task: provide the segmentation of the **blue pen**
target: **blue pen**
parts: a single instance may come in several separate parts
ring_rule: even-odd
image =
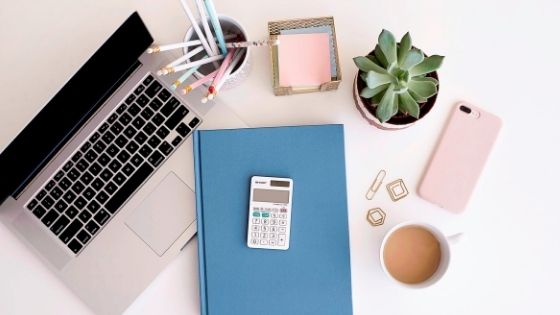
[[[219,47],[222,54],[227,54],[227,50],[225,42],[223,33],[212,1],[210,0],[204,0],[204,3],[207,9],[214,31],[215,31],[218,42]]]

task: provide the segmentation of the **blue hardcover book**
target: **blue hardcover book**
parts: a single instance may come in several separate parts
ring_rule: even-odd
[[[198,233],[201,311],[202,315],[240,314],[244,315],[283,314],[352,314],[351,282],[345,168],[344,130],[342,125],[309,126],[195,131],[194,138]],[[251,177],[256,175],[289,178],[293,180],[293,191],[290,245],[288,250],[251,249],[247,245],[247,232]]]

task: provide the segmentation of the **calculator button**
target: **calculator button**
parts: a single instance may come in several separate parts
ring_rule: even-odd
[[[280,220],[279,223],[281,226],[285,226],[287,222],[286,220]]]
[[[285,244],[286,237],[285,234],[280,234],[278,237],[278,245],[280,246],[284,246]]]
[[[277,218],[278,216],[278,214],[276,213],[272,213],[271,216],[273,218]]]
[[[288,216],[285,214],[280,214],[279,217],[283,219],[284,219]]]
[[[257,232],[252,232],[251,236],[253,237],[251,238],[258,238],[259,233]]]
[[[278,227],[276,226],[271,226],[270,229],[271,232],[277,232],[278,231]]]
[[[253,218],[252,221],[252,223],[256,224],[260,223],[260,219],[258,218]]]
[[[268,241],[266,240],[261,240],[260,243],[262,245],[267,245],[268,243]]]
[[[267,226],[263,226],[262,229],[263,232],[268,232],[269,231],[269,227]]]
[[[258,225],[254,225],[251,227],[252,231],[259,231],[259,226]]]
[[[258,244],[258,240],[256,239],[252,239],[251,242],[253,245],[257,245]]]
[[[263,212],[262,215],[263,218],[268,218],[269,217],[269,213],[267,212]]]
[[[269,238],[274,239],[275,239],[277,235],[275,234],[277,233],[269,233]]]
[[[280,233],[286,233],[286,227],[280,227],[279,230]]]
[[[277,225],[278,224],[278,220],[276,219],[271,219],[271,225]]]
[[[268,234],[266,233],[261,233],[260,237],[263,239],[267,238],[268,236]]]
[[[262,224],[267,225],[269,224],[269,219],[262,219]]]
[[[253,217],[260,217],[260,213],[258,212],[253,212]]]

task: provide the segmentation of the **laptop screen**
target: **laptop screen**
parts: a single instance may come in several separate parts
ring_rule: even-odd
[[[139,15],[135,12],[129,17],[44,107],[22,131],[5,149],[0,155],[0,204],[10,195],[16,197],[27,184],[64,145],[72,136],[139,65],[138,59],[153,41],[151,36]]]

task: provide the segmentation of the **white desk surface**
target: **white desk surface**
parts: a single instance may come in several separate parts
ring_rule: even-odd
[[[266,38],[268,21],[289,18],[333,15],[335,19],[343,79],[339,89],[333,92],[281,97],[272,95],[268,49],[253,49],[251,75],[239,88],[221,94],[220,98],[252,126],[265,126],[334,123],[345,124],[353,299],[354,314],[533,314],[556,313],[560,275],[558,183],[560,176],[559,131],[560,105],[558,101],[559,45],[556,31],[560,29],[560,2],[551,0],[519,1],[446,1],[442,0],[420,1],[295,1],[235,1],[215,0],[218,11],[234,17],[243,23],[252,39]],[[178,0],[140,1],[7,0],[0,2],[0,96],[0,148],[4,147],[126,17],[137,9],[158,43],[179,42],[188,25]],[[427,118],[408,130],[393,132],[380,131],[368,125],[355,109],[351,94],[352,80],[356,72],[352,57],[368,53],[382,28],[390,29],[399,37],[410,29],[414,44],[431,54],[436,53],[447,56],[440,71],[441,89],[435,109]],[[504,126],[496,146],[466,212],[460,215],[450,214],[420,199],[415,192],[421,176],[452,106],[459,100],[470,101],[502,117]],[[449,233],[464,231],[464,238],[453,249],[453,258],[447,275],[436,286],[420,290],[403,289],[390,282],[381,271],[377,255],[382,237],[391,226],[409,218],[433,223]],[[91,314],[89,310],[0,224],[0,314]],[[180,255],[127,310],[126,314],[198,314],[198,284],[195,241]],[[380,168],[387,169],[387,179],[403,178],[412,194],[397,203],[391,202],[383,188],[373,201],[367,201],[363,195]],[[379,205],[389,214],[383,227],[372,228],[365,220],[365,211]]]

